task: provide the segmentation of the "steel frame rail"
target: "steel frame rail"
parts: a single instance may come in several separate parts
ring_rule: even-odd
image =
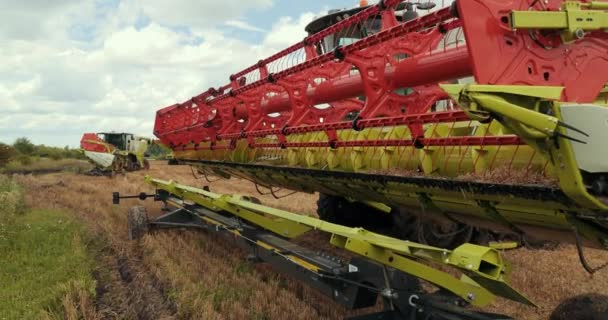
[[[478,306],[485,306],[493,300],[495,295],[527,304],[533,304],[529,300],[507,284],[510,271],[509,264],[501,258],[500,254],[496,249],[470,244],[465,244],[451,251],[409,241],[404,241],[378,234],[359,228],[350,228],[309,217],[253,203],[239,196],[222,195],[168,181],[146,177],[146,182],[154,186],[160,194],[159,198],[176,197],[189,203],[198,205],[214,212],[227,213],[256,226],[288,239],[296,238],[313,229],[332,234],[331,243],[334,245],[376,262],[428,281],[451,292],[468,303]],[[463,273],[460,279],[429,266],[424,263],[439,264],[455,268]]]
[[[114,203],[119,203],[120,199],[136,197],[142,199],[153,196],[156,201],[162,201],[173,210],[149,222],[147,230],[156,230],[176,228],[194,228],[212,233],[248,252],[248,261],[252,263],[267,263],[280,272],[288,275],[304,283],[350,310],[374,307],[381,296],[385,306],[385,311],[346,318],[352,320],[392,319],[397,320],[426,319],[430,316],[442,316],[450,319],[461,320],[477,319],[484,320],[507,320],[512,318],[503,315],[470,310],[466,308],[467,302],[456,296],[440,291],[430,294],[423,292],[418,279],[399,270],[373,261],[366,257],[353,257],[347,262],[329,254],[304,248],[235,216],[228,215],[224,212],[215,212],[204,207],[161,190],[154,195],[123,196],[114,192]],[[474,298],[473,293],[468,296]]]

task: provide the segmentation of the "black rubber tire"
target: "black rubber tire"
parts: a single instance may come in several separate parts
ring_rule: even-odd
[[[149,227],[148,223],[149,223],[147,211],[143,206],[134,206],[129,209],[128,216],[128,240],[137,240],[144,236],[148,231]]]
[[[393,209],[392,216],[392,221],[393,223],[391,235],[403,240],[415,240],[417,233],[418,217],[414,215],[410,214],[405,210],[401,208],[396,208],[398,209]]]
[[[127,156],[125,160],[125,171],[129,172],[136,171],[140,169],[141,169],[139,162],[136,157],[136,156],[131,154]]]
[[[451,249],[456,247],[464,243],[471,241],[473,228],[460,224],[454,226],[453,231],[462,230],[452,235],[442,236],[437,228],[435,228],[432,221],[421,221],[419,217],[409,213],[405,210],[401,208],[393,208],[390,213],[381,212],[362,203],[355,202],[351,202],[341,197],[323,194],[320,194],[317,204],[317,213],[320,219],[326,221],[350,227],[361,227],[375,232],[405,240],[409,240],[439,247]]]
[[[326,221],[350,227],[360,227],[382,233],[388,228],[392,227],[391,214],[377,210],[363,203],[357,202],[352,202],[342,197],[323,194],[320,194],[317,204],[317,213],[320,219]]]
[[[554,320],[603,320],[608,319],[608,296],[595,293],[586,294],[580,295],[564,300],[554,309],[549,319]]]
[[[167,164],[170,165],[178,165],[179,163],[177,159],[169,159]]]
[[[418,237],[417,241],[421,243],[442,248],[453,249],[463,244],[471,241],[473,233],[473,227],[458,223],[455,222],[450,230],[446,231],[441,230],[437,224],[431,221],[421,221],[420,226],[418,229]]]
[[[421,220],[418,216],[408,213],[404,208],[394,208],[391,214],[393,219],[392,237],[393,236],[403,240],[409,240],[438,247],[452,249],[464,243],[472,241],[473,228],[460,224],[454,226],[453,231],[463,230],[452,235],[442,236],[440,231],[432,221],[427,221]]]
[[[324,194],[320,194],[317,203],[317,214],[321,220],[322,220],[334,223],[339,223],[344,219],[340,216],[341,206],[341,198]]]

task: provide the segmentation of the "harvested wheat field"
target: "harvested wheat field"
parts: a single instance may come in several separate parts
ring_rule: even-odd
[[[254,195],[267,205],[300,213],[314,215],[317,195],[298,193],[282,200],[257,195],[254,184],[241,180],[218,180],[211,183],[194,176],[188,166],[168,166],[163,162],[153,162],[151,170],[130,173],[112,178],[87,176],[74,173],[57,173],[42,175],[15,175],[14,179],[26,188],[27,205],[34,208],[53,209],[66,212],[85,224],[88,230],[102,245],[96,260],[94,276],[97,283],[94,303],[81,305],[82,313],[93,319],[337,319],[348,314],[346,310],[301,284],[274,272],[267,266],[250,264],[245,261],[244,254],[230,244],[200,232],[177,230],[157,232],[146,236],[139,243],[127,240],[127,209],[134,204],[144,204],[152,216],[160,214],[160,205],[152,201],[124,200],[119,206],[111,205],[111,191],[119,191],[124,194],[134,194],[152,189],[142,181],[145,174],[198,187],[209,185],[212,191],[220,193],[236,193]],[[553,251],[520,249],[504,253],[513,266],[512,284],[537,303],[538,309],[500,300],[491,307],[492,311],[509,314],[518,319],[545,319],[561,300],[574,295],[591,292],[608,294],[608,270],[602,270],[591,276],[581,267],[574,247],[564,245]],[[585,250],[591,265],[598,265],[608,260],[608,253],[597,250]]]

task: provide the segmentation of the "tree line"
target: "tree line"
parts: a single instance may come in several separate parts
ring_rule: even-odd
[[[18,161],[24,164],[28,164],[32,162],[32,158],[48,158],[56,160],[69,158],[76,159],[85,159],[84,155],[77,149],[70,148],[69,146],[65,146],[64,148],[47,146],[43,144],[39,145],[35,145],[26,137],[17,138],[12,144],[7,144],[0,142],[0,167],[11,161]]]

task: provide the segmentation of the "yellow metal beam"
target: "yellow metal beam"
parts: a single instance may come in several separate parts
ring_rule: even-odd
[[[503,260],[498,251],[492,248],[469,244],[463,245],[452,251],[398,239],[371,232],[361,228],[351,228],[314,218],[260,205],[244,200],[239,196],[221,195],[195,188],[178,184],[172,181],[167,181],[146,177],[146,181],[159,189],[164,190],[183,199],[192,201],[211,210],[229,212],[260,227],[290,238],[296,237],[309,230],[315,229],[332,234],[332,244],[339,246],[356,253],[433,283],[450,291],[477,306],[482,306],[492,301],[495,294],[523,303],[532,304],[529,300],[508,285],[506,281],[510,272],[509,264]],[[455,278],[448,273],[434,269],[414,260],[414,259],[457,268],[468,276],[460,279]]]
[[[571,41],[585,37],[585,31],[590,31],[608,29],[608,11],[608,4],[605,2],[597,2],[585,3],[577,1],[565,1],[562,6],[561,11],[515,11],[511,12],[511,26],[514,30],[519,29],[551,29],[562,30],[562,37],[564,41]]]

